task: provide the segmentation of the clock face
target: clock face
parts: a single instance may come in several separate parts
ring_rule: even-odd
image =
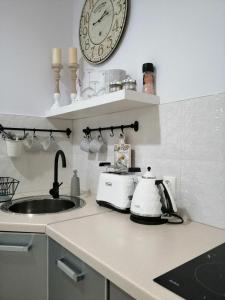
[[[86,0],[81,14],[79,35],[80,37],[80,44],[81,50],[85,58],[91,63],[98,64],[106,60],[112,53],[115,49],[123,33],[126,21],[128,5],[128,0]]]

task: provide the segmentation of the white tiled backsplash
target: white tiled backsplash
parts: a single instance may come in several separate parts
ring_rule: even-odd
[[[141,126],[137,133],[127,129],[128,142],[132,144],[134,164],[144,169],[150,165],[157,176],[169,175],[177,177],[177,190],[176,201],[180,210],[193,220],[219,227],[225,228],[225,94],[214,95],[166,104],[130,111],[88,119],[77,120],[73,122],[74,141],[73,146],[73,154],[74,168],[78,169],[83,189],[88,189],[95,193],[97,188],[98,176],[100,169],[98,165],[100,161],[113,161],[113,145],[118,139],[119,131],[115,131],[115,137],[111,138],[108,133],[102,133],[108,145],[108,152],[96,155],[83,152],[79,149],[79,144],[82,137],[82,129],[87,126],[96,127],[109,125],[128,124],[138,120]]]
[[[24,152],[22,156],[18,158],[11,158],[7,156],[5,142],[1,137],[0,142],[0,176],[9,176],[15,178],[20,181],[18,188],[17,193],[26,193],[31,192],[48,194],[49,190],[52,185],[53,181],[54,159],[55,153],[48,153],[43,151],[36,153]],[[72,121],[62,120],[48,120],[44,118],[9,115],[0,115],[0,124],[7,127],[26,127],[35,128],[58,129],[72,128]],[[60,148],[65,152],[67,161],[67,168],[61,168],[61,162],[59,159],[59,180],[63,181],[62,189],[68,190],[72,174],[72,138],[68,139],[66,135],[61,133],[53,134]],[[47,137],[49,133],[38,133],[37,131],[36,135],[41,138]],[[17,133],[21,135],[21,132]]]
[[[140,124],[140,128],[138,132],[127,130],[128,142],[132,144],[134,165],[142,167],[143,172],[147,166],[151,166],[157,176],[169,175],[177,177],[177,191],[176,199],[179,209],[193,220],[219,227],[225,229],[225,94],[215,95],[182,101],[130,111],[88,119],[72,121],[62,120],[48,120],[44,118],[39,118],[9,115],[0,115],[0,124],[7,126],[50,128],[64,129],[68,127],[73,127],[73,142],[64,135],[57,133],[55,136],[59,145],[65,152],[67,159],[67,169],[60,168],[59,177],[64,183],[64,188],[69,189],[72,172],[72,167],[78,169],[81,182],[81,188],[96,193],[99,171],[99,161],[113,161],[113,146],[118,140],[119,131],[115,131],[115,137],[111,138],[107,132],[102,134],[108,145],[107,153],[95,155],[82,152],[78,146],[83,135],[81,130],[87,126],[96,127],[109,125],[128,124],[138,120]],[[25,153],[20,159],[11,159],[6,154],[5,142],[0,138],[0,176],[11,176],[21,181],[18,189],[19,193],[33,192],[47,193],[53,180],[54,153],[49,154],[43,151],[37,154],[33,153]]]

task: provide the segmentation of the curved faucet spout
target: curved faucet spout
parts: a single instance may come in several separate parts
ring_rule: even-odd
[[[56,153],[55,157],[54,172],[54,182],[58,182],[58,164],[59,156],[61,156],[62,162],[62,167],[65,168],[66,168],[66,158],[64,152],[62,150],[58,150]]]
[[[58,164],[59,156],[61,156],[62,162],[62,167],[65,168],[66,168],[66,158],[64,152],[62,150],[58,150],[56,153],[55,157],[54,170],[54,178],[53,187],[49,192],[53,197],[54,198],[58,198],[59,196],[59,188],[62,183],[59,184],[58,179]]]

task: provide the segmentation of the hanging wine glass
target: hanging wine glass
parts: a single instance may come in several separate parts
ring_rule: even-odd
[[[106,72],[104,70],[100,70],[102,71],[99,71],[101,76],[101,80],[99,81],[100,87],[96,92],[96,96],[98,96],[102,95],[106,93],[106,83],[105,85],[106,78],[105,80]]]
[[[92,96],[96,96],[97,94],[97,86],[99,83],[99,81],[95,80],[91,80],[90,82],[91,88],[93,85],[94,95]]]
[[[88,76],[88,86],[82,90],[81,91],[81,95],[83,99],[87,99],[92,97],[96,95],[96,93],[95,89],[91,87],[91,76],[92,70],[87,70]]]

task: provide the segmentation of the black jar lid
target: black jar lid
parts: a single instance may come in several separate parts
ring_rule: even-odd
[[[151,63],[145,63],[144,65],[143,63],[142,70],[143,73],[148,72],[154,72],[154,65]]]

